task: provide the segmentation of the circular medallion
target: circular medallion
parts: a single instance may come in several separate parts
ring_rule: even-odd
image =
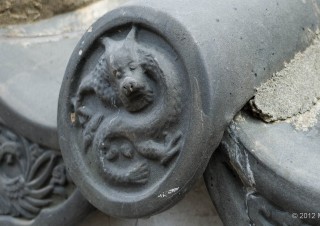
[[[148,216],[167,209],[181,199],[203,172],[208,158],[206,158],[202,146],[208,144],[200,139],[204,130],[203,123],[206,117],[201,110],[201,96],[199,90],[199,84],[191,82],[191,69],[186,67],[180,54],[167,39],[157,31],[142,23],[121,22],[115,26],[110,18],[102,18],[88,30],[74,51],[66,71],[59,99],[58,122],[59,138],[63,156],[71,176],[86,198],[95,206],[107,214],[119,217],[137,217]]]

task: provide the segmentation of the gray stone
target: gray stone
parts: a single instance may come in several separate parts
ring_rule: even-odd
[[[125,226],[129,225],[144,226],[161,226],[165,225],[186,226],[193,226],[197,225],[206,226],[221,226],[223,225],[221,221],[214,208],[204,184],[202,177],[201,179],[190,192],[186,195],[184,199],[172,208],[164,212],[154,216],[148,218],[132,219],[121,219],[113,218],[103,214],[99,211],[96,211],[89,215],[79,226],[98,226],[102,225],[109,226]]]
[[[57,138],[57,112],[58,96],[63,74],[69,57],[79,37],[94,19],[111,6],[104,2],[93,5],[79,11],[63,15],[33,24],[12,26],[0,29],[0,58],[1,62],[0,75],[0,206],[0,225],[13,226],[75,225],[90,213],[93,208],[83,197],[70,178],[66,171],[66,167],[62,159]],[[86,19],[79,20],[79,16],[86,16]]]
[[[84,195],[92,204],[105,213],[117,217],[137,218],[156,214],[167,209],[183,198],[203,172],[210,156],[219,144],[225,129],[234,116],[253,95],[255,88],[284,66],[284,62],[292,59],[296,52],[304,50],[312,41],[308,35],[310,30],[315,32],[319,24],[317,2],[305,2],[296,0],[264,1],[218,1],[201,0],[196,3],[190,0],[164,1],[151,0],[131,2],[105,15],[90,27],[75,48],[65,73],[59,99],[58,118],[59,141],[65,161],[71,176]]]
[[[86,200],[84,199],[71,180],[66,171],[66,167],[63,162],[60,151],[52,150],[32,142],[20,136],[0,125],[0,224],[8,226],[20,226],[65,225],[72,225],[78,222],[86,216],[92,208]],[[82,206],[74,210],[73,206]]]
[[[281,122],[270,124],[265,123],[242,111],[230,125],[217,152],[213,156],[205,174],[207,187],[221,218],[225,225],[248,225],[249,223],[259,225],[278,225],[286,223],[288,225],[319,225],[319,195],[320,191],[319,176],[319,155],[320,143],[318,137],[320,129],[320,115],[317,116],[317,123],[307,131],[297,130],[291,123]]]
[[[50,19],[37,22],[37,23],[12,26],[8,26],[0,29],[0,60],[2,64],[0,71],[0,121],[16,131],[20,134],[35,142],[49,147],[55,149],[60,149],[57,136],[57,112],[59,91],[65,69],[72,51],[80,37],[91,24],[95,20],[104,13],[119,4],[117,1],[103,1],[91,5],[78,11],[54,17]]]

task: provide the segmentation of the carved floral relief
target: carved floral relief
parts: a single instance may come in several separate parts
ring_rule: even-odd
[[[50,207],[68,198],[70,192],[68,189],[71,184],[67,176],[65,167],[62,161],[60,153],[56,151],[47,149],[31,142],[26,139],[15,134],[2,126],[0,126],[0,219],[2,214],[3,215],[19,218],[32,219],[36,217],[41,211],[44,208]]]

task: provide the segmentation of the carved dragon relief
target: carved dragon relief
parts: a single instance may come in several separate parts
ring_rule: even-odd
[[[72,101],[74,109],[75,123],[82,127],[83,145],[86,153],[90,150],[97,154],[107,179],[115,183],[147,184],[150,174],[149,164],[157,162],[163,166],[168,165],[181,150],[183,141],[181,131],[174,128],[181,112],[181,90],[178,79],[174,76],[165,74],[159,65],[156,51],[150,52],[137,41],[137,27],[133,26],[127,36],[121,41],[106,37],[102,38],[101,42],[105,50],[92,71],[81,80],[77,93]],[[108,113],[98,111],[85,102],[86,98],[91,95],[98,98],[100,103]],[[122,162],[130,160],[128,165],[120,166]],[[137,154],[140,158],[134,158]]]
[[[1,126],[0,127],[0,220],[1,215],[29,219],[35,218],[40,212],[44,208],[50,207],[59,201],[66,199],[69,195],[68,188],[71,183],[67,177],[66,170],[59,152],[45,149],[36,144],[34,144],[23,138],[18,136]]]

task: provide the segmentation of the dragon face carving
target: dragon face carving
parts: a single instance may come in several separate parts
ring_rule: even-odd
[[[152,103],[154,99],[154,89],[152,85],[152,76],[154,72],[150,72],[150,66],[157,68],[159,68],[156,62],[152,56],[146,53],[138,47],[135,39],[136,35],[136,28],[134,27],[129,33],[124,41],[115,41],[108,37],[103,38],[101,42],[105,49],[104,53],[99,60],[99,62],[89,76],[84,79],[80,85],[76,99],[75,108],[77,109],[82,103],[83,98],[88,92],[92,92],[106,104],[107,104],[111,107],[124,107],[129,112],[136,112],[142,110]]]
[[[153,174],[152,169],[154,165],[161,165],[165,170],[179,154],[182,148],[183,140],[182,132],[174,126],[179,124],[179,117],[181,113],[181,99],[182,89],[179,83],[179,77],[174,74],[174,65],[161,52],[143,45],[138,40],[138,28],[134,25],[124,38],[102,37],[99,43],[104,50],[94,68],[80,80],[76,94],[73,99],[73,106],[76,124],[82,131],[83,148],[86,154],[96,156],[106,179],[113,184],[120,185],[143,185],[148,183]],[[98,99],[98,107],[88,103],[89,97]],[[164,72],[162,68],[168,68]]]
[[[182,126],[183,112],[182,108],[183,98],[182,91],[185,85],[181,83],[184,73],[178,73],[184,70],[177,66],[177,56],[164,39],[145,29],[134,25],[121,28],[115,32],[105,33],[100,37],[96,38],[95,45],[96,49],[82,59],[90,59],[85,70],[79,69],[80,76],[75,77],[69,104],[71,124],[79,133],[74,137],[77,141],[80,158],[84,159],[84,163],[88,166],[93,162],[97,164],[90,168],[99,181],[103,181],[104,185],[114,189],[146,188],[154,185],[160,176],[164,176],[171,170],[182,151],[184,140]],[[152,43],[146,43],[144,37],[146,34],[155,36]],[[159,41],[159,47],[153,43]]]
[[[106,49],[105,55],[107,56],[107,65],[111,75],[110,82],[113,83],[113,87],[119,92],[119,98],[124,106],[128,111],[133,112],[141,110],[153,102],[153,90],[150,85],[150,82],[146,74],[146,70],[143,66],[144,58],[143,60],[144,55],[137,50],[135,38],[136,28],[133,28],[128,35],[124,42],[118,42],[108,38],[104,38],[102,41]]]
[[[183,182],[178,179],[182,171],[186,176],[185,164],[195,152],[189,150],[194,148],[187,137],[192,139],[189,129],[194,127],[191,117],[195,110],[203,120],[205,116],[199,108],[193,109],[194,100],[201,104],[201,99],[193,92],[198,89],[196,80],[190,77],[189,66],[185,64],[181,49],[176,49],[175,42],[171,39],[167,39],[166,35],[142,23],[125,22],[116,25],[100,23],[92,26],[92,31],[86,33],[74,51],[67,67],[59,98],[58,119],[58,129],[60,146],[65,161],[70,171],[70,175],[85,197],[91,200],[93,205],[105,213],[121,217],[143,216],[138,214],[140,208],[136,204],[144,206],[143,202],[148,202],[148,206],[153,206],[161,198],[164,203],[172,197],[183,193]],[[153,213],[158,211],[147,209]],[[115,214],[110,213],[111,209]]]

